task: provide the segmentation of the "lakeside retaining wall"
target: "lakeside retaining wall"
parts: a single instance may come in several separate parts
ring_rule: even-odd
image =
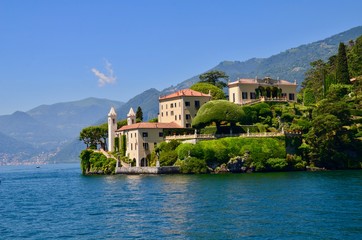
[[[180,171],[179,167],[175,166],[165,166],[163,167],[117,167],[115,173],[118,174],[172,174],[179,173]]]

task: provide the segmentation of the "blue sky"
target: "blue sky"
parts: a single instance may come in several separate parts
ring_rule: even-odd
[[[89,97],[106,98],[125,102],[136,95],[150,88],[162,89],[178,83],[208,70],[224,60],[242,61],[255,57],[268,57],[293,47],[320,40],[362,24],[361,10],[362,1],[310,0],[283,1],[257,0],[248,1],[236,0],[64,0],[0,0],[0,115],[10,114],[18,110],[27,111],[39,105],[78,100]]]

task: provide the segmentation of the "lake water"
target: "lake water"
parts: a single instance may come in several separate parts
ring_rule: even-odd
[[[0,167],[0,239],[362,239],[362,171],[301,172],[283,173],[208,175],[165,175],[151,176],[147,175],[133,176],[82,176],[78,164],[42,165],[39,169],[34,166]]]

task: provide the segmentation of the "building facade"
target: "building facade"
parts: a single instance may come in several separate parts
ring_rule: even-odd
[[[125,155],[130,159],[134,160],[136,167],[149,166],[149,156],[158,144],[165,141],[165,133],[174,130],[186,128],[191,128],[192,119],[195,117],[198,110],[203,104],[211,100],[211,95],[202,93],[189,89],[185,89],[169,95],[159,98],[159,107],[160,111],[157,123],[143,122],[136,123],[136,115],[132,107],[127,115],[127,125],[115,130],[115,134],[109,133],[109,146],[114,147],[114,135],[120,137],[124,134],[126,137],[126,151]],[[109,114],[109,131],[113,131],[116,114],[112,108]]]
[[[240,79],[236,81],[228,83],[229,95],[229,101],[238,104],[247,104],[261,98],[268,100],[282,100],[296,102],[297,100],[296,96],[297,92],[297,84],[295,80],[294,83],[284,80],[277,80],[267,77],[263,79]]]
[[[164,142],[164,131],[168,129],[177,129],[181,128],[178,124],[174,123],[157,123],[142,122],[124,126],[117,130],[118,135],[126,135],[126,156],[130,159],[134,160],[136,167],[149,166],[148,160],[149,156],[159,143]]]
[[[159,108],[158,123],[164,123],[175,122],[180,126],[184,128],[191,128],[192,119],[196,116],[198,110],[202,105],[211,100],[211,94],[206,94],[189,89],[185,89],[159,98]]]

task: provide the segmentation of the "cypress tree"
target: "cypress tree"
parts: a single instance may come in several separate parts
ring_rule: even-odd
[[[138,106],[136,113],[136,119],[140,119],[138,120],[143,121],[143,114],[142,110],[140,106]]]
[[[350,84],[350,79],[348,69],[348,65],[346,51],[345,44],[341,42],[339,45],[338,53],[337,57],[336,72],[336,77],[337,83],[346,84]]]

